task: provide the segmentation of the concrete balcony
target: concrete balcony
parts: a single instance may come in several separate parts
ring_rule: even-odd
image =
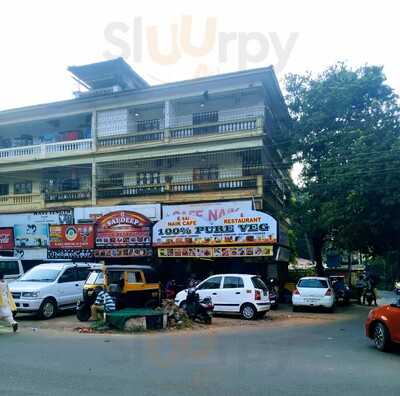
[[[0,212],[3,213],[26,211],[44,209],[44,200],[42,195],[38,193],[39,194],[20,194],[14,195],[0,196]]]
[[[107,188],[98,187],[97,193],[98,204],[112,204],[127,200],[134,197],[135,202],[148,202],[156,200],[160,202],[181,202],[197,200],[197,201],[219,199],[235,199],[257,197],[263,196],[263,176],[245,176],[247,177],[223,178],[216,180],[181,182],[175,182],[158,184],[127,186],[105,187]]]
[[[146,145],[161,146],[166,144],[195,143],[201,141],[215,141],[235,138],[239,139],[247,137],[252,134],[257,133],[262,134],[264,129],[264,118],[261,116],[248,116],[237,114],[233,120],[223,120],[216,122],[204,123],[197,125],[190,124],[174,126],[160,130],[132,133],[121,135],[98,138],[97,145],[99,151],[113,151],[117,147],[121,149],[128,149],[145,147]],[[172,125],[181,124],[181,122],[174,122]]]
[[[93,149],[93,139],[84,139],[80,140],[44,144],[21,147],[15,147],[3,149],[0,149],[0,164],[24,161],[30,161],[66,157],[91,153]]]
[[[44,199],[46,203],[57,202],[57,203],[62,202],[89,200],[91,199],[91,190],[74,190],[72,191],[66,191],[50,192],[46,192],[44,195]]]

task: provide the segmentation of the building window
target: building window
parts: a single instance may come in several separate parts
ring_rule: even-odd
[[[23,181],[25,182],[20,182],[14,183],[14,194],[32,194],[32,181]]]
[[[159,130],[160,128],[160,119],[153,119],[151,120],[138,120],[137,123],[137,131],[140,132],[156,130]]]
[[[160,173],[161,172],[157,171],[150,172],[141,172],[136,175],[138,185],[145,185],[160,184]]]
[[[193,125],[197,125],[204,124],[214,123],[218,122],[218,111],[211,111],[209,112],[205,112],[193,113],[192,115],[192,119]]]
[[[80,179],[76,178],[67,178],[69,179],[64,179],[61,184],[61,191],[76,191],[80,189]]]
[[[5,196],[9,195],[9,185],[7,184],[0,184],[0,196]]]
[[[218,178],[218,168],[216,167],[211,167],[207,168],[195,168],[193,171],[193,177],[194,181],[198,181],[217,180]]]

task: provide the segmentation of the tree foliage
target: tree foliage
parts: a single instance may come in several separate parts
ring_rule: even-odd
[[[298,231],[307,233],[312,242],[318,269],[322,271],[322,249],[328,239],[340,247],[382,256],[391,253],[400,251],[400,112],[397,95],[386,83],[382,67],[366,66],[354,70],[339,62],[316,77],[309,75],[288,75],[286,79],[287,100],[293,123],[290,151],[294,158],[303,165],[300,177],[302,183],[291,206],[291,214]]]

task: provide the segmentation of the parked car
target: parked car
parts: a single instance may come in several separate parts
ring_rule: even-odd
[[[22,261],[17,258],[13,257],[0,257],[0,270],[4,275],[5,279],[10,282],[15,280],[22,276],[24,274],[24,270],[21,262]]]
[[[366,336],[373,340],[377,349],[381,351],[388,351],[393,343],[400,343],[400,299],[397,303],[381,306],[370,311],[365,324],[365,328]]]
[[[302,307],[321,307],[333,312],[335,307],[335,296],[333,288],[328,278],[322,277],[303,277],[298,282],[292,296],[293,311],[297,311]]]
[[[246,274],[222,274],[212,276],[199,283],[195,288],[201,299],[211,297],[215,313],[220,313],[241,314],[243,319],[250,320],[263,315],[270,310],[270,303],[268,290],[266,285],[258,276]],[[175,296],[175,303],[182,308],[185,308],[188,289],[184,289]]]
[[[38,265],[27,272],[18,280],[10,284],[10,288],[16,304],[17,312],[34,313],[38,314],[41,318],[46,319],[54,317],[58,310],[70,309],[76,307],[77,301],[82,295],[83,285],[91,270],[90,264],[84,263],[47,263]]]

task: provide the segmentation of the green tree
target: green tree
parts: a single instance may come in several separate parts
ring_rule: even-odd
[[[333,240],[337,246],[352,250],[357,250],[376,255],[389,255],[398,261],[400,248],[400,126],[398,99],[393,91],[386,83],[382,68],[375,66],[365,66],[354,70],[339,62],[315,78],[311,75],[290,75],[286,77],[287,100],[293,123],[293,133],[288,151],[303,165],[300,177],[301,184],[293,202],[291,213],[299,232],[307,233],[312,244],[318,272],[322,273],[322,251],[327,240]]]

